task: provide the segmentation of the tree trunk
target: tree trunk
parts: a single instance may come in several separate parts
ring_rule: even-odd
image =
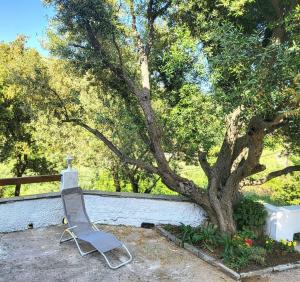
[[[139,180],[137,176],[135,179],[134,175],[130,175],[129,173],[129,180],[131,184],[133,194],[134,193],[139,193]]]
[[[118,172],[114,171],[113,171],[112,175],[114,183],[116,193],[117,192],[121,192],[121,188],[119,176]]]
[[[20,196],[20,194],[21,184],[17,184],[15,187],[15,195],[16,197]]]
[[[21,184],[16,184],[15,189],[15,195],[16,197],[20,196]],[[23,175],[23,174],[24,173],[20,172],[15,176],[20,177],[24,176]]]
[[[4,195],[4,187],[0,187],[0,197],[1,199]]]
[[[18,155],[17,160],[17,162],[14,169],[17,177],[22,177],[27,167],[28,161],[28,157],[25,153],[22,160],[22,155]],[[15,195],[16,197],[20,196],[21,184],[17,184],[15,187]]]

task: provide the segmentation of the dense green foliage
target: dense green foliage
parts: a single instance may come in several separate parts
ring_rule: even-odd
[[[26,86],[31,83],[32,79],[41,80],[43,66],[41,58],[35,50],[30,49],[26,49],[24,45],[25,41],[24,37],[20,37],[10,44],[0,44],[0,109],[1,113],[0,118],[0,162],[8,161],[12,160],[12,171],[14,175],[20,177],[26,173],[36,173],[41,174],[54,173],[54,168],[52,163],[46,158],[44,153],[38,145],[35,135],[36,131],[35,124],[38,115]],[[14,195],[18,196],[20,192],[20,186],[17,185]]]
[[[181,22],[189,26],[193,36],[200,39],[204,45],[203,51],[206,55],[209,63],[210,81],[214,91],[215,97],[220,103],[225,111],[229,112],[240,105],[245,105],[244,118],[253,116],[253,112],[270,119],[275,115],[277,110],[284,111],[288,109],[293,100],[299,99],[299,24],[300,10],[297,1],[270,1],[252,0],[240,1],[236,0],[230,1],[199,1],[190,0],[186,1],[179,1],[173,20]],[[293,116],[287,126],[282,129],[276,142],[282,142],[292,150],[299,150],[299,126],[299,117]],[[284,11],[284,19],[280,20],[280,10]],[[275,40],[271,41],[273,36]]]
[[[234,210],[234,218],[236,222],[238,230],[251,230],[257,234],[262,234],[265,224],[267,215],[267,211],[265,210],[264,205],[249,198],[245,197],[244,197],[235,205]]]
[[[296,182],[289,184],[288,183],[283,185],[282,187],[276,189],[274,194],[272,196],[273,198],[284,205],[299,205],[300,203],[300,192],[299,179],[295,178],[297,179],[297,182]]]

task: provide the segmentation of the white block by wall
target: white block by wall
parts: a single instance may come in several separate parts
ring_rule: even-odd
[[[273,239],[278,241],[282,239],[288,240],[292,241],[295,233],[300,233],[300,205],[294,206],[286,206],[278,207],[268,204],[263,204],[268,212],[267,222],[266,227],[266,231],[269,236]]]

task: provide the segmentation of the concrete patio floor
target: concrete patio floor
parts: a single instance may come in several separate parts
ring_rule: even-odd
[[[100,254],[94,253],[85,257],[80,256],[73,241],[59,245],[58,240],[65,226],[52,226],[54,227],[43,228],[10,233],[0,234],[0,281],[24,281],[99,281],[108,282],[120,281],[124,282],[153,281],[201,281],[208,282],[229,281],[233,280],[215,268],[209,265],[193,255],[169,242],[153,230],[121,226],[101,226],[101,228],[113,233],[126,244],[131,251],[134,258],[133,262],[117,270],[112,270],[108,268]],[[289,280],[289,282],[300,281],[300,270],[293,270],[279,273],[263,278],[256,278],[247,281],[280,281]]]

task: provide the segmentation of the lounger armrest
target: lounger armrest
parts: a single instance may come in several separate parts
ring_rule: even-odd
[[[93,224],[101,223],[101,220],[97,220],[95,221],[90,222]]]
[[[78,227],[76,226],[71,226],[73,227],[66,228],[66,230],[70,230]]]
[[[96,231],[99,231],[98,227],[95,225],[98,223],[100,223],[100,220],[96,221],[91,222],[93,227]]]

